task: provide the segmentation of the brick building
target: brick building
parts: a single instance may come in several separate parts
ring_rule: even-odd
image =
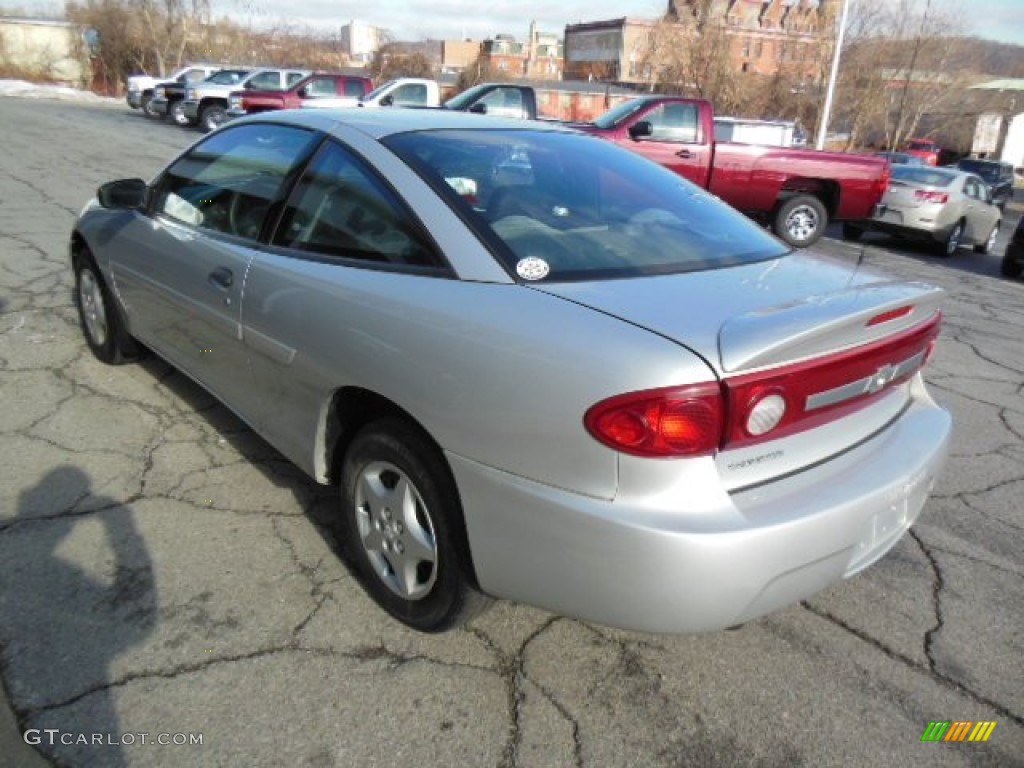
[[[537,28],[536,22],[530,22],[529,39],[525,42],[518,41],[512,35],[501,34],[484,41],[481,47],[482,60],[493,69],[515,78],[527,78],[558,79],[562,77],[563,61],[563,51],[562,40],[558,34],[541,32]]]
[[[723,34],[728,41],[728,55],[736,71],[767,75],[782,72],[804,78],[815,78],[821,72],[823,60],[831,49],[840,0],[712,0],[709,11],[709,21],[715,34]],[[632,18],[628,17],[570,25],[565,28],[565,77],[576,79],[592,78],[632,84],[644,84],[650,81],[650,69],[646,64],[651,36],[660,24],[671,31],[673,23],[679,25],[681,41],[685,39],[682,28],[691,25],[706,0],[670,0],[663,20]]]

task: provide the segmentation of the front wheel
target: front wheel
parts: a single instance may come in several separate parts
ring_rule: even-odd
[[[172,102],[168,110],[168,112],[173,122],[179,126],[186,127],[192,124],[192,122],[185,113],[183,100],[179,99]]]
[[[222,105],[213,104],[205,107],[201,110],[199,123],[201,128],[207,133],[214,130],[227,120],[227,111]]]
[[[402,420],[388,419],[369,424],[355,437],[344,458],[341,476],[342,517],[341,526],[350,564],[369,595],[392,616],[413,629],[425,632],[439,632],[461,626],[490,602],[475,588],[459,498],[451,473],[440,451],[422,432]]]
[[[798,194],[788,199],[780,205],[773,221],[773,231],[780,238],[793,247],[802,248],[812,245],[823,236],[828,223],[828,214],[822,202],[812,195]]]
[[[95,357],[105,364],[118,365],[138,357],[140,351],[136,342],[127,334],[120,316],[93,258],[86,250],[76,255],[73,263],[75,274],[75,293],[81,326],[87,343]]]
[[[141,105],[141,109],[145,116],[149,118],[155,118],[159,116],[152,105],[153,95],[152,93],[146,93],[142,95]]]
[[[994,226],[987,239],[982,243],[974,245],[974,252],[980,254],[987,254],[991,252],[995,245],[999,231],[999,223],[997,222]]]

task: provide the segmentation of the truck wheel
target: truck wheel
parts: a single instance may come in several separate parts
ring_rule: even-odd
[[[184,111],[184,105],[183,100],[179,99],[171,103],[168,112],[173,122],[178,125],[184,127],[191,125],[192,121],[187,116]]]
[[[154,109],[152,108],[151,103],[153,99],[153,95],[151,92],[147,92],[142,95],[141,102],[141,109],[144,115],[148,118],[154,118],[158,116]]]
[[[227,117],[227,111],[223,106],[216,104],[212,104],[205,107],[201,110],[199,124],[202,130],[206,132],[213,131],[223,123]]]
[[[824,233],[828,223],[828,214],[822,202],[812,195],[800,194],[787,199],[778,209],[773,222],[773,230],[777,236],[790,245],[797,248],[803,248],[814,244]]]
[[[842,235],[845,240],[853,242],[859,241],[864,233],[863,229],[847,223],[842,224]]]

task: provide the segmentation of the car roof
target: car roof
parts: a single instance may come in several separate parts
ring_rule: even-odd
[[[575,132],[568,126],[553,122],[525,121],[521,119],[485,116],[442,109],[386,108],[375,109],[354,107],[336,109],[290,110],[253,116],[231,121],[230,126],[246,122],[273,122],[295,125],[333,133],[336,127],[349,126],[377,139],[400,133],[445,129],[450,130],[511,130],[541,132]]]

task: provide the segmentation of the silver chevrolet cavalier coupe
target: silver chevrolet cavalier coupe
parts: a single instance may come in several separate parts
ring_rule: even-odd
[[[927,393],[921,373],[939,336],[941,290],[921,283],[900,281],[812,252],[794,252],[706,192],[633,153],[562,127],[444,111],[289,111],[235,121],[195,143],[152,181],[124,180],[103,185],[73,228],[71,255],[85,340],[101,361],[118,364],[148,348],[200,383],[318,482],[339,487],[338,520],[350,566],[373,598],[395,618],[421,631],[455,628],[496,596],[604,624],[650,632],[707,631],[738,624],[811,595],[871,565],[893,547],[921,511],[947,451],[952,421]]]

